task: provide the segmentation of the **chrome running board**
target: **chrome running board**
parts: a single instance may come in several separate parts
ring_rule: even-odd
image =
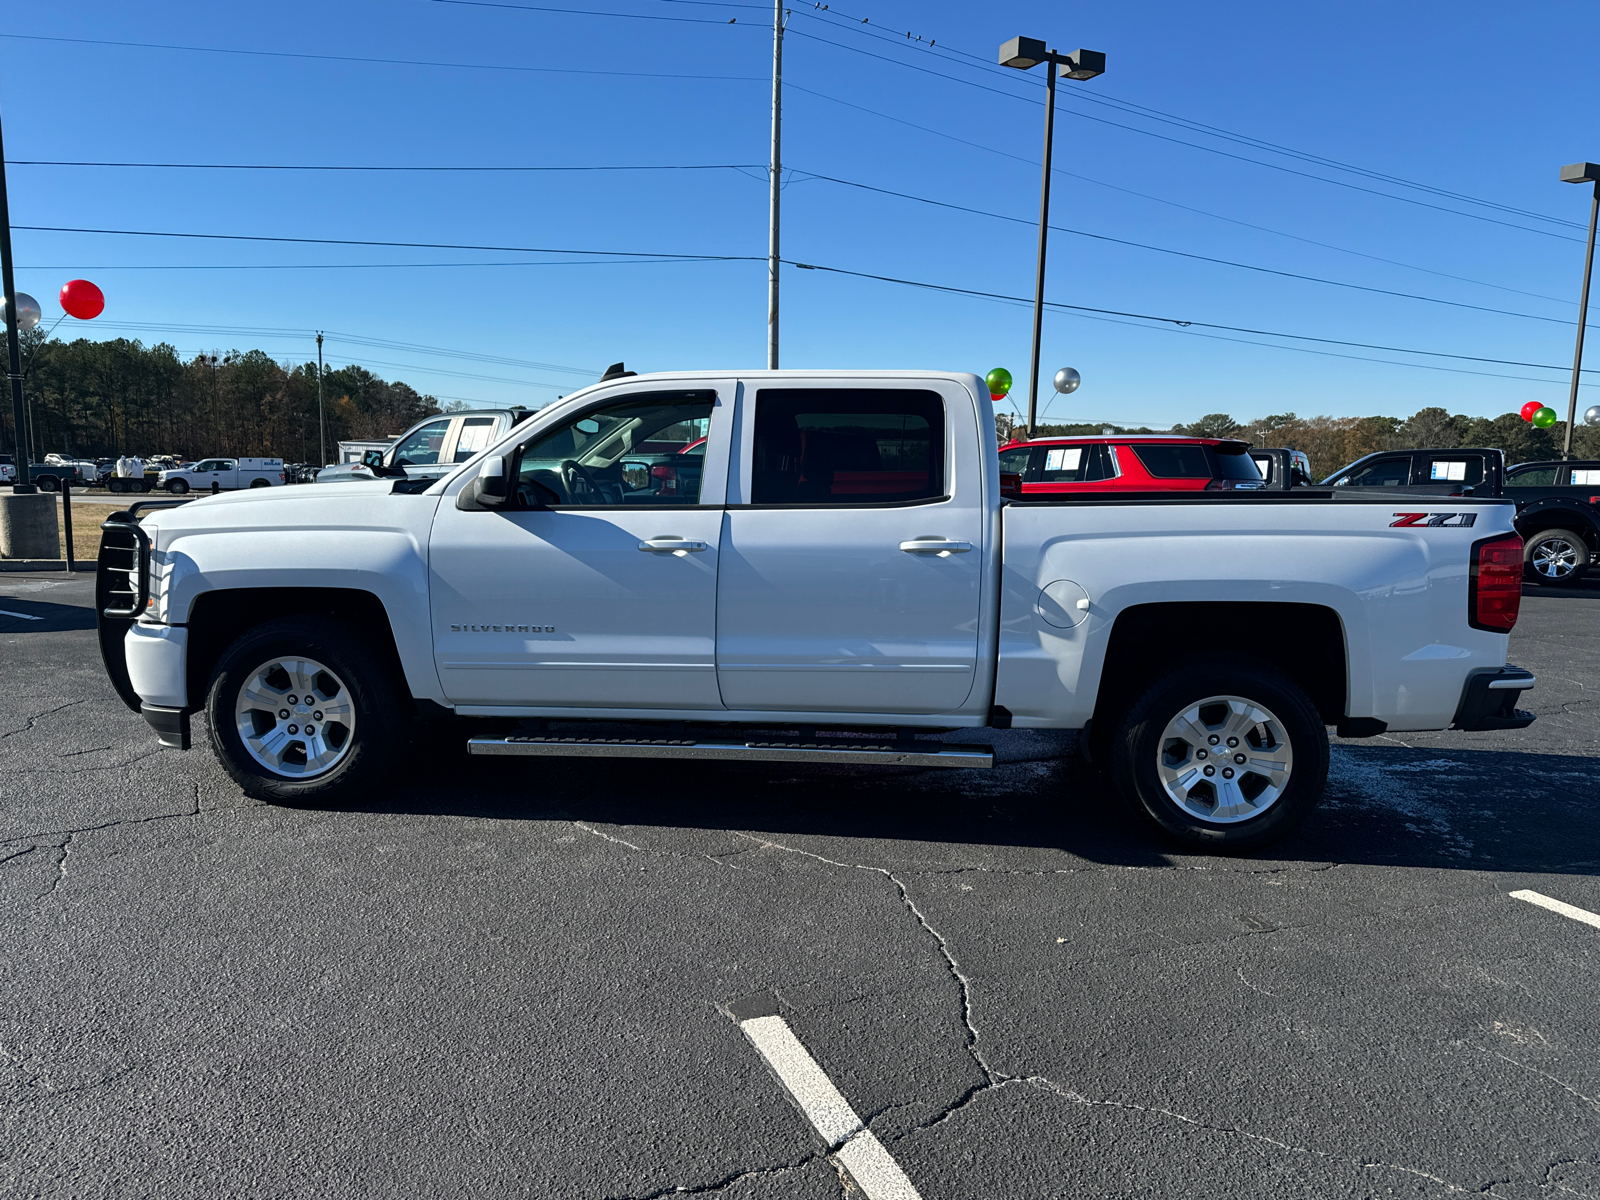
[[[676,739],[639,739],[543,736],[536,735],[501,738],[470,738],[468,744],[469,754],[487,756],[570,756],[620,758],[663,758],[961,768],[992,768],[993,748],[982,745],[954,745],[939,743],[856,742],[845,740],[817,742],[743,742]]]

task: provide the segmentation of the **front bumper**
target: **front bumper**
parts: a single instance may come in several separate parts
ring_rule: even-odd
[[[1516,708],[1516,703],[1521,694],[1535,685],[1535,676],[1525,669],[1513,665],[1477,672],[1467,678],[1451,729],[1468,731],[1500,730],[1525,728],[1537,719],[1534,713]]]

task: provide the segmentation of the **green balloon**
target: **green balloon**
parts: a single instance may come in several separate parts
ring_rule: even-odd
[[[1011,388],[1013,382],[1013,378],[1010,372],[1003,368],[996,368],[987,373],[985,380],[991,396],[1005,396]]]
[[[1558,413],[1552,408],[1546,406],[1538,409],[1531,418],[1531,422],[1536,428],[1545,429],[1551,427],[1558,421]]]

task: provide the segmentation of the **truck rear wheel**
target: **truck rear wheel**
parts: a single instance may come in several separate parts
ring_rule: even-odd
[[[1284,674],[1262,663],[1219,657],[1194,661],[1171,672],[1146,691],[1127,713],[1111,741],[1111,773],[1120,793],[1132,809],[1178,840],[1194,848],[1227,851],[1254,850],[1284,836],[1305,819],[1321,797],[1328,771],[1328,741],[1323,721],[1306,693]]]
[[[321,617],[290,617],[269,622],[244,634],[223,655],[213,672],[206,703],[213,746],[225,769],[249,796],[275,803],[316,804],[336,802],[380,781],[392,768],[408,727],[408,713],[399,701],[403,689],[383,666],[383,657],[351,628]]]
[[[1550,586],[1566,586],[1577,582],[1590,565],[1590,553],[1582,537],[1571,530],[1556,528],[1540,532],[1525,543],[1524,556],[1528,577],[1540,584]]]

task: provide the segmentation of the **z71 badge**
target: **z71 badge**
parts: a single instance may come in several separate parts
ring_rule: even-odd
[[[1394,513],[1396,519],[1391,522],[1391,527],[1426,527],[1431,528],[1448,527],[1452,528],[1471,527],[1475,524],[1476,513],[1472,512],[1461,513],[1449,512],[1421,512],[1419,513]]]

